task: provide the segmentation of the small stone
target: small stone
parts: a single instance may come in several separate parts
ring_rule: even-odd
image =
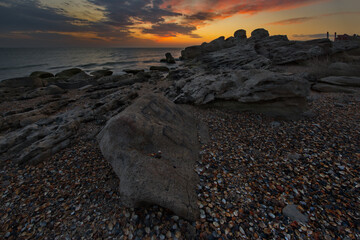
[[[171,238],[172,236],[171,232],[169,230],[166,234],[167,239],[168,238]]]
[[[339,169],[343,171],[344,169],[345,171],[345,166],[338,166]]]
[[[277,128],[281,126],[282,125],[278,122],[276,121],[274,121],[270,123],[271,127],[273,128]]]
[[[179,219],[179,217],[175,215],[171,218],[175,221],[178,221]]]
[[[114,224],[110,223],[108,224],[108,228],[111,232],[112,231],[114,226],[112,225]]]
[[[47,224],[47,222],[43,221],[41,221],[40,224],[41,227],[45,227]]]

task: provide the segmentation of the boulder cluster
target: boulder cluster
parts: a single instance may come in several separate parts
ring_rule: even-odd
[[[317,79],[313,74],[303,71],[294,72],[286,71],[288,66],[304,64],[308,61],[329,57],[350,49],[359,48],[359,42],[332,42],[328,39],[321,39],[306,41],[291,41],[284,35],[270,36],[268,31],[264,29],[255,29],[247,39],[246,30],[239,30],[235,32],[233,37],[226,38],[220,37],[208,43],[204,43],[198,46],[187,47],[181,53],[181,57],[185,62],[184,67],[172,72],[168,77],[175,81],[167,91],[167,96],[177,103],[189,103],[198,105],[209,104],[218,104],[224,102],[241,109],[257,108],[259,106],[266,106],[264,110],[276,115],[285,115],[293,117],[306,110],[306,100],[311,90],[322,91],[340,91],[351,92],[358,91],[353,89],[359,81],[359,77],[344,77],[340,76],[332,77],[330,82],[328,78]],[[340,62],[340,67],[345,68]]]

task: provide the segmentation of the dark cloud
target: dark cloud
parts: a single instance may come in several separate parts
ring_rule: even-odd
[[[5,3],[9,2],[10,7],[4,7],[0,5],[0,26],[1,32],[20,31],[79,31],[82,29],[80,27],[73,25],[67,22],[75,20],[75,19],[60,15],[50,10],[46,10],[38,7],[35,1],[30,0],[26,2],[13,1],[9,1],[3,0]]]
[[[194,13],[196,14],[186,16],[186,19],[191,20],[198,21],[196,20],[205,21],[205,20],[212,21],[217,15],[217,14],[210,12],[197,12],[199,13]]]
[[[175,16],[181,16],[182,14],[174,12],[167,10],[161,9],[160,6],[163,2],[162,0],[152,0],[154,1],[146,0],[121,0],[117,1],[107,0],[88,0],[91,2],[98,5],[102,6],[106,8],[106,16],[112,21],[120,25],[124,25],[128,26],[134,24],[129,20],[134,19],[141,22],[148,22],[154,24],[159,23],[164,21],[164,17]]]
[[[143,29],[142,33],[148,33],[160,36],[171,37],[176,37],[178,33],[179,34],[188,35],[194,38],[199,38],[201,37],[197,35],[192,33],[197,28],[193,26],[180,25],[175,23],[160,23],[158,24],[152,25],[152,27],[148,29]]]
[[[191,32],[197,29],[193,26],[182,26],[175,24],[169,24],[174,28],[168,28],[164,18],[169,17],[180,17],[182,14],[169,10],[159,8],[164,0],[121,0],[117,1],[111,0],[87,0],[87,2],[93,6],[98,6],[98,10],[103,12],[105,18],[100,21],[93,21],[85,20],[69,14],[62,8],[53,7],[41,5],[38,0],[0,0],[0,34],[0,46],[8,45],[11,38],[16,38],[16,42],[21,42],[21,38],[27,38],[22,42],[28,42],[32,39],[38,38],[39,42],[47,40],[57,44],[62,41],[66,42],[79,40],[84,41],[74,33],[93,33],[97,42],[106,37],[106,40],[116,42],[125,42],[129,40],[143,43],[143,39],[136,39],[131,36],[132,29],[136,29],[138,23],[146,23],[154,26],[145,32],[160,36],[175,36],[178,34],[185,34],[194,37],[199,37]],[[64,1],[63,7],[71,7],[68,2]],[[47,32],[47,38],[43,38]],[[92,14],[88,12],[87,15]],[[68,41],[63,39],[70,39]]]

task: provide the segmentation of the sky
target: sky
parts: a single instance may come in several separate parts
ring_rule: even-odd
[[[342,34],[360,34],[360,0],[0,0],[0,47],[182,47],[199,44],[210,41],[221,36],[230,37],[237,29],[246,29],[248,37],[255,28],[265,28],[273,35],[287,35],[289,39],[298,40],[305,40],[326,37],[326,32]]]

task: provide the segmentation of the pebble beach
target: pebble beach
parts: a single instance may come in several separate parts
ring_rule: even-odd
[[[318,94],[309,96],[310,106],[309,116],[297,121],[282,120],[260,114],[228,111],[224,110],[194,108],[195,116],[209,126],[210,141],[201,147],[201,159],[194,168],[201,179],[197,189],[200,218],[197,222],[189,222],[158,206],[150,206],[146,208],[127,208],[121,205],[118,187],[118,178],[100,152],[96,138],[85,138],[80,134],[75,144],[59,152],[46,161],[37,165],[14,166],[10,160],[1,167],[0,224],[0,238],[5,239],[327,239],[360,239],[360,233],[360,97],[355,94],[342,94]],[[308,217],[308,223],[294,221],[283,214],[283,208],[290,204],[295,205],[300,213]],[[99,127],[92,123],[85,123],[79,131],[87,132]]]

